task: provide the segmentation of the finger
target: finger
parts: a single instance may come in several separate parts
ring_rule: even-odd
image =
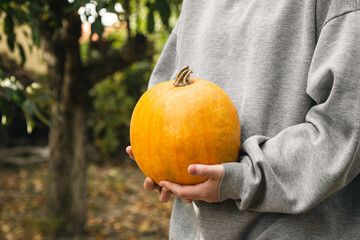
[[[159,184],[161,187],[169,189],[173,194],[182,199],[186,201],[187,200],[196,200],[201,199],[201,196],[199,194],[199,185],[180,185],[172,182],[166,181],[161,181]]]
[[[147,191],[151,191],[156,189],[157,190],[160,192],[160,186],[155,183],[150,177],[147,177],[144,182],[144,186],[143,184],[145,190]]]
[[[130,157],[131,158],[134,160],[135,160],[134,157],[132,150],[132,147],[130,146],[129,145],[126,149],[126,151]]]
[[[222,166],[221,164],[215,165],[209,165],[193,164],[188,167],[188,172],[193,175],[198,176],[211,178],[215,179],[219,179],[222,177],[224,170],[223,164]]]
[[[171,194],[170,190],[169,190],[166,188],[162,188],[159,196],[159,201],[163,203],[168,202],[170,200]]]

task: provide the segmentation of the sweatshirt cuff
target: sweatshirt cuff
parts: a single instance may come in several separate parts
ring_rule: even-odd
[[[218,193],[218,198],[220,202],[225,200],[227,199],[231,199],[240,200],[242,195],[244,194],[244,189],[243,182],[244,184],[243,174],[240,174],[244,171],[243,168],[243,164],[242,164],[238,162],[234,162],[230,163],[223,163],[224,169],[224,173],[220,182]]]

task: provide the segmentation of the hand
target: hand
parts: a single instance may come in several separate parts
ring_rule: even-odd
[[[164,203],[169,201],[171,196],[171,193],[167,188],[161,187],[152,180],[151,178],[147,177],[145,180],[143,185],[145,190],[147,191],[151,191],[156,190],[159,192],[159,201]],[[131,146],[126,147],[126,151],[132,160],[136,161],[133,154]]]
[[[159,185],[170,190],[173,194],[182,199],[188,203],[190,203],[194,200],[202,200],[208,202],[218,202],[218,190],[222,176],[224,172],[224,168],[223,165],[205,165],[195,164],[189,166],[188,171],[191,174],[197,176],[208,177],[208,180],[202,183],[194,185],[180,185],[172,182],[166,181],[160,181]]]

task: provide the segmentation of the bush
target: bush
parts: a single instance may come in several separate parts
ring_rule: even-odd
[[[122,148],[129,144],[129,129],[131,114],[136,103],[141,94],[146,91],[147,84],[151,71],[151,65],[147,62],[140,62],[135,64],[134,64],[126,70],[120,73],[120,72],[98,83],[94,88],[90,90],[90,95],[93,99],[93,109],[89,119],[88,124],[91,129],[95,145],[100,149],[102,153],[110,156],[114,156],[123,150]]]

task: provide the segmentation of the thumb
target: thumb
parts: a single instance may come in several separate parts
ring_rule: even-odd
[[[126,151],[127,153],[130,157],[131,158],[134,160],[134,155],[133,154],[132,147],[131,146],[127,146]]]
[[[223,165],[220,164],[216,165],[207,165],[197,164],[193,164],[188,167],[188,172],[192,175],[203,177],[206,177],[216,179],[221,179],[222,175],[223,175],[224,169]]]

